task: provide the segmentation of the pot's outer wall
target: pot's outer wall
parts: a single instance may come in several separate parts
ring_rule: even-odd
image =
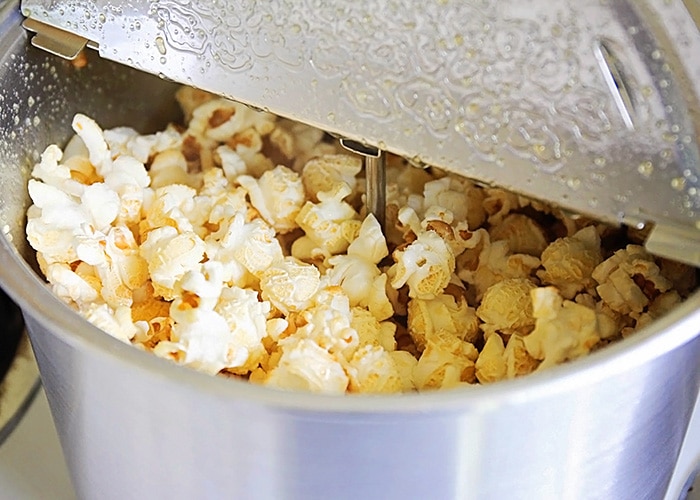
[[[75,486],[81,498],[385,498],[546,499],[575,498],[660,499],[666,490],[698,391],[700,351],[700,295],[693,296],[675,314],[618,345],[542,375],[483,388],[439,394],[385,398],[332,398],[282,393],[237,382],[205,377],[131,348],[97,331],[50,294],[32,266],[33,260],[24,238],[27,178],[42,149],[51,141],[65,142],[74,112],[91,114],[105,127],[132,124],[141,131],[154,130],[176,116],[170,84],[93,57],[82,70],[30,47],[13,5],[5,8],[0,29],[0,125],[3,139],[0,143],[0,223],[5,237],[0,239],[0,283],[22,307],[52,411]],[[154,110],[159,122],[149,122]]]

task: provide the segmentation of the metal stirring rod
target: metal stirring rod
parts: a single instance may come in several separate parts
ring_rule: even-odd
[[[345,139],[340,139],[341,145],[348,150],[364,156],[366,191],[366,200],[368,211],[373,214],[384,232],[385,224],[386,192],[386,157],[380,149],[365,145],[356,141]]]

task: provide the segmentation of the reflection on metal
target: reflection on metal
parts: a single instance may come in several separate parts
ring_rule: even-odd
[[[606,83],[611,93],[614,102],[620,113],[626,127],[630,130],[634,129],[633,115],[634,107],[631,94],[626,83],[622,67],[618,59],[614,57],[609,47],[609,43],[602,39],[598,39],[594,47],[594,53],[601,69]]]

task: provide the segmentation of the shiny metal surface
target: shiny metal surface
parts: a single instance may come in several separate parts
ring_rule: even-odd
[[[487,183],[492,183],[602,219],[636,226],[652,223],[661,228],[649,248],[659,254],[700,265],[700,192],[700,157],[697,144],[700,89],[700,32],[693,18],[693,2],[678,0],[617,0],[608,2],[487,0],[345,2],[341,0],[292,2],[144,0],[116,3],[110,0],[87,1],[23,0],[22,7],[25,16],[77,34],[97,47],[101,56],[180,82],[210,90],[423,163],[434,164]],[[665,243],[670,234],[677,245]]]
[[[700,386],[700,294],[696,294],[674,312],[625,341],[550,371],[490,386],[419,395],[337,397],[281,392],[232,380],[213,378],[172,364],[127,346],[95,329],[52,295],[32,266],[31,254],[23,237],[24,212],[28,202],[25,186],[31,165],[45,144],[65,141],[72,114],[78,110],[92,115],[106,126],[129,123],[144,131],[152,127],[149,116],[167,120],[173,114],[172,84],[93,56],[82,70],[31,47],[17,10],[5,9],[0,26],[0,128],[6,140],[0,141],[0,186],[5,194],[0,201],[0,283],[23,309],[52,412],[77,494],[81,498],[378,498],[549,499],[574,498],[657,499],[666,494]],[[700,456],[697,448],[688,447],[689,460]],[[681,486],[668,497],[679,498]]]

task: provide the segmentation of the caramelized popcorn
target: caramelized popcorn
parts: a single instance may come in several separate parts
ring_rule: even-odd
[[[119,340],[190,368],[281,389],[329,393],[384,393],[439,390],[516,378],[574,359],[644,328],[670,311],[697,287],[696,269],[650,255],[633,238],[620,244],[615,228],[565,215],[561,210],[498,188],[485,188],[434,167],[419,170],[395,155],[387,155],[387,213],[384,229],[366,207],[361,157],[349,154],[319,129],[258,111],[196,89],[182,88],[176,94],[186,121],[146,136],[127,126],[104,130],[91,118],[78,113],[71,122],[75,134],[64,149],[49,144],[34,167],[27,187],[33,204],[27,211],[26,235],[52,291],[87,320]]]

